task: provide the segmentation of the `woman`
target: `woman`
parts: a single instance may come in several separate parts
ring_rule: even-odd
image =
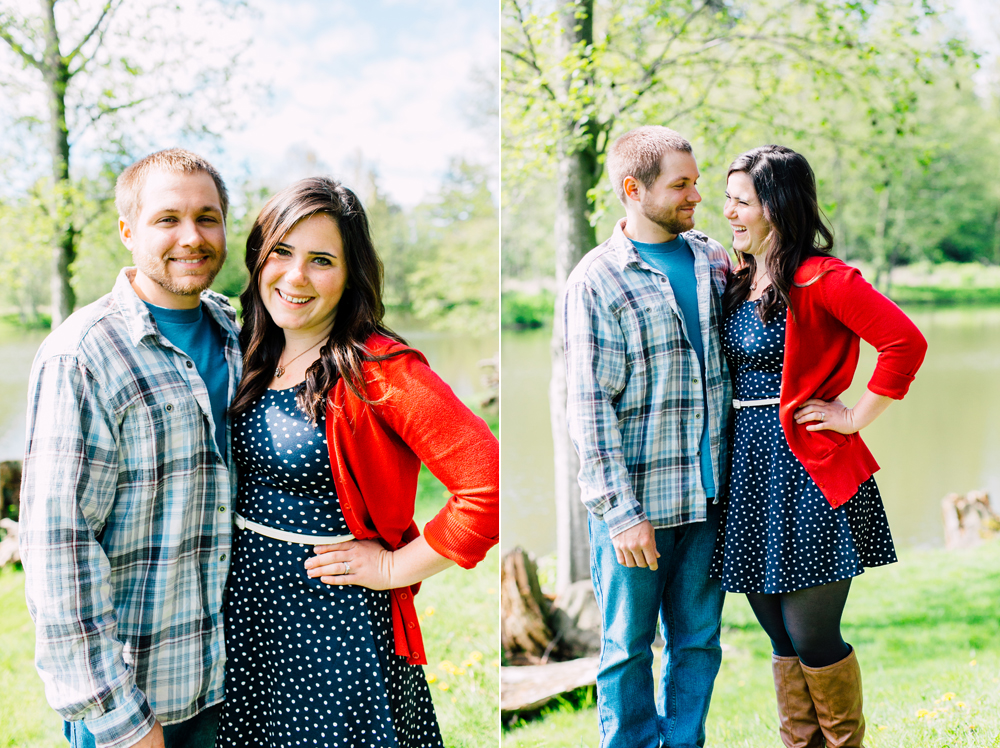
[[[218,746],[442,746],[422,667],[426,663],[413,598],[422,580],[454,563],[472,568],[498,540],[498,446],[486,424],[470,412],[428,367],[425,358],[383,325],[382,266],[373,247],[366,215],[356,196],[337,182],[313,177],[275,194],[262,210],[247,240],[248,289],[242,294],[244,375],[231,407],[234,457],[239,467],[239,491],[226,627],[228,656],[225,701]],[[421,534],[412,520],[419,463],[424,462],[454,495]]]
[[[834,237],[821,220],[814,175],[805,158],[788,148],[769,144],[738,156],[729,170],[724,214],[732,226],[734,248],[742,262],[731,278],[723,298],[723,345],[735,382],[736,412],[730,492],[711,569],[726,591],[746,593],[754,613],[771,640],[781,739],[789,747],[860,746],[864,733],[860,671],[854,651],[841,637],[840,622],[852,579],[866,568],[895,562],[896,557],[880,495],[872,475],[879,467],[857,433],[906,393],[927,348],[922,335],[900,309],[865,282],[857,270],[829,255]],[[849,409],[838,398],[851,383],[859,354],[859,335],[879,350],[878,364],[863,396]]]

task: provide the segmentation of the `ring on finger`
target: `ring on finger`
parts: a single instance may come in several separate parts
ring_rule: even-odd
[[[826,422],[825,421],[826,414],[821,412],[819,415],[820,416],[819,420],[822,422]]]
[[[343,573],[344,574],[350,574],[350,565],[348,561],[343,561],[345,569]]]

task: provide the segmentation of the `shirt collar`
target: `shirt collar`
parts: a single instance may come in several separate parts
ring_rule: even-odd
[[[149,310],[137,294],[132,285],[136,272],[136,267],[126,267],[121,270],[112,291],[112,295],[123,316],[131,343],[136,346],[147,336],[158,337],[158,330]],[[223,304],[225,297],[207,289],[201,295],[202,304],[219,326],[230,337],[238,341],[239,331],[235,321],[235,311],[227,304]]]

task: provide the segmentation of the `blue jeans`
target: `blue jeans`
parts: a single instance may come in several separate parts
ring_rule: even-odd
[[[221,703],[204,710],[188,720],[163,727],[165,748],[214,748],[218,724],[221,713]],[[80,720],[73,722],[64,722],[64,735],[72,748],[96,748],[95,738]]]
[[[658,571],[619,565],[605,522],[589,517],[592,577],[597,602],[602,614],[602,641],[597,688],[601,748],[689,748],[705,745],[705,724],[716,675],[721,664],[720,623],[724,597],[719,581],[707,578],[717,531],[720,505],[710,505],[707,521],[657,530]],[[659,686],[654,696],[652,644],[659,616],[665,640]]]

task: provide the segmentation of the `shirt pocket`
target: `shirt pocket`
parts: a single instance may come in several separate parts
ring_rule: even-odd
[[[137,403],[126,410],[121,424],[120,455],[120,470],[124,472],[122,480],[130,486],[161,487],[164,481],[185,475],[189,475],[207,460],[206,452],[211,450],[208,441],[208,429],[204,413],[193,394],[174,392],[161,393],[149,401]]]

